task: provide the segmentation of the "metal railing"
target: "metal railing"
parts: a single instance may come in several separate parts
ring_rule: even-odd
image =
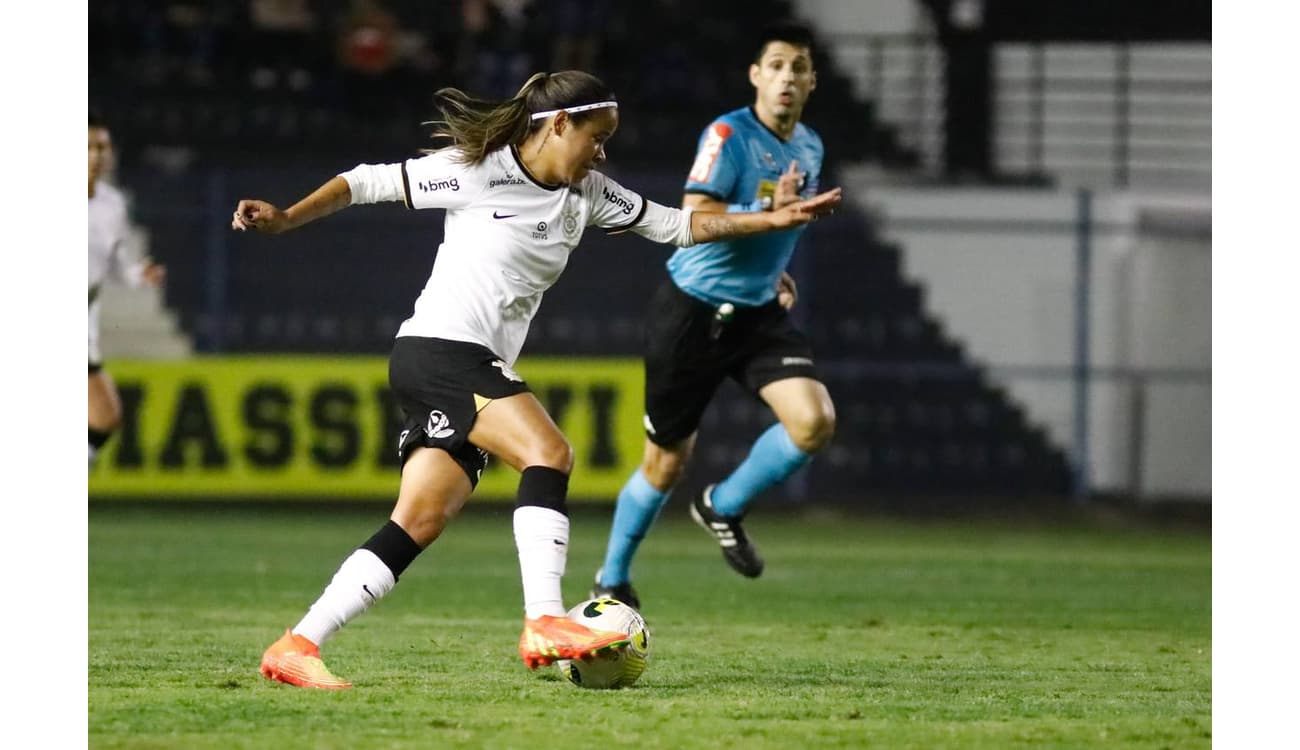
[[[1134,43],[1117,42],[1080,44],[1050,43],[999,44],[995,47],[994,158],[1000,172],[1051,175],[1058,183],[1095,186],[1209,189],[1211,174],[1211,60],[1209,44]]]
[[[1209,43],[1096,43],[1018,42],[993,45],[990,143],[993,176],[1044,177],[1059,184],[1089,187],[1142,187],[1208,189],[1211,175],[1211,51]],[[854,80],[857,94],[873,102],[878,120],[896,129],[903,144],[917,150],[924,171],[936,177],[944,172],[946,78],[943,46],[933,37],[921,34],[832,34],[827,37],[842,73]]]
[[[1199,314],[1174,318],[1160,314],[1140,290],[1115,280],[1135,275],[1135,243],[1158,240],[1199,255],[1180,257],[1175,265],[1187,269],[1186,261],[1208,268],[1212,229],[1205,223],[1175,216],[1141,215],[1130,221],[1115,218],[1113,201],[1106,216],[1097,216],[1092,191],[1077,189],[1072,218],[1014,218],[941,215],[878,216],[880,233],[898,242],[906,253],[925,245],[932,255],[981,253],[984,243],[1015,245],[1058,260],[1049,288],[1070,291],[1059,299],[1060,307],[1025,331],[1071,343],[1041,361],[994,354],[991,362],[972,341],[976,373],[1020,393],[1038,393],[1038,409],[1056,413],[1049,426],[1039,413],[1036,421],[1068,448],[1072,477],[1071,496],[1081,503],[1098,491],[1122,493],[1137,499],[1176,496],[1148,481],[1154,473],[1150,455],[1179,428],[1169,420],[1170,401],[1195,391],[1207,418],[1212,388],[1211,363],[1195,354],[1210,334],[1196,325]],[[946,364],[853,362],[835,365],[839,376],[904,376],[920,380],[970,380],[971,369]],[[1044,280],[992,262],[983,270],[989,279],[969,278],[959,283],[979,294],[1044,284]],[[1142,310],[1160,320],[1160,334],[1181,342],[1159,352],[1144,350],[1138,329],[1152,321],[1132,319],[1118,310]],[[953,280],[938,281],[921,272],[917,280],[931,292],[928,312],[943,324],[944,309],[953,310]],[[996,301],[985,304],[987,318],[977,325],[992,325],[987,308],[997,309],[1000,319],[1023,317],[1026,306]],[[1166,293],[1189,278],[1168,275],[1177,268],[1162,266],[1151,275]],[[1201,286],[1180,286],[1175,298],[1209,300],[1208,269]],[[1093,475],[1098,453],[1105,453],[1112,466],[1102,488]],[[1098,428],[1098,412],[1107,410],[1120,419]],[[1042,351],[1042,346],[1004,346],[1003,351]],[[1182,434],[1179,438],[1203,440],[1208,459],[1209,436]],[[1208,484],[1204,487],[1183,497],[1209,497]],[[951,319],[957,329],[970,321]],[[1129,254],[1129,261],[1117,261],[1117,254]],[[935,268],[933,257],[920,265]],[[962,340],[962,329],[951,332]]]

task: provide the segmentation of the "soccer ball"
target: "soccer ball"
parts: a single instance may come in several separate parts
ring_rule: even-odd
[[[650,631],[643,617],[632,607],[612,598],[596,598],[579,603],[567,613],[568,618],[592,629],[627,633],[631,642],[627,647],[602,653],[589,660],[562,660],[557,662],[558,667],[568,680],[580,687],[594,689],[613,689],[626,687],[634,683],[645,670],[650,650]]]

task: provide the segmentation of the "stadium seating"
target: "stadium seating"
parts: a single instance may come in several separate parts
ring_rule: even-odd
[[[133,191],[137,217],[150,229],[153,254],[170,267],[166,297],[201,352],[385,353],[427,276],[443,231],[437,217],[388,205],[344,214],[281,238],[231,235],[229,209],[240,196],[289,201],[360,161],[391,161],[413,154],[422,143],[420,96],[368,96],[360,107],[325,53],[315,57],[309,83],[295,90],[285,81],[262,89],[245,85],[269,60],[209,56],[207,76],[194,73],[188,48],[151,41],[141,29],[165,27],[150,3],[122,1],[91,7],[91,90],[123,146],[122,182]],[[899,249],[875,235],[869,220],[847,209],[812,226],[793,264],[803,297],[795,316],[811,338],[839,413],[838,437],[801,480],[781,491],[824,499],[878,493],[1061,495],[1069,477],[1065,458],[986,377],[926,310],[924,290],[901,275]],[[611,147],[610,175],[663,204],[679,202],[684,165],[703,126],[723,108],[745,104],[753,95],[742,73],[750,51],[741,43],[759,22],[788,12],[788,3],[731,1],[691,5],[691,35],[673,34],[672,0],[612,5],[600,60],[628,115]],[[613,237],[589,231],[560,282],[546,295],[524,354],[639,355],[644,304],[659,282],[669,249],[632,235]],[[869,158],[907,163],[886,125],[874,122],[871,103],[854,101],[850,87],[823,56],[818,91],[805,118],[822,133],[830,159],[821,184],[834,186],[835,161]],[[702,481],[715,479],[738,461],[772,414],[738,389],[728,386],[705,417],[702,448],[690,472]],[[457,82],[432,73],[402,79],[415,92]],[[229,22],[204,38],[218,52],[237,42]],[[432,24],[424,3],[393,3],[389,6]],[[438,71],[457,69],[449,60]]]

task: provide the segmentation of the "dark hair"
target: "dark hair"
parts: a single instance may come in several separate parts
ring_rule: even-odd
[[[534,113],[606,101],[616,101],[615,95],[599,78],[581,71],[571,70],[551,74],[538,73],[529,78],[514,97],[500,103],[475,98],[458,89],[445,87],[434,93],[441,119],[424,123],[434,125],[433,139],[449,139],[462,153],[456,160],[468,164],[479,164],[491,152],[507,144],[520,145],[529,135],[545,126],[547,119],[530,119]],[[569,115],[576,125],[595,115],[598,109]]]
[[[811,30],[805,25],[791,21],[780,21],[765,26],[758,36],[753,59],[755,63],[759,62],[769,43],[776,42],[784,42],[795,46],[807,48],[811,54],[813,50],[813,36]]]
[[[88,110],[88,128],[103,128],[107,129],[107,124],[98,110],[91,106]]]

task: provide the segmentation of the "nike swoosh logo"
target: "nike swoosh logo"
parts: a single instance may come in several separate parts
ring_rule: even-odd
[[[511,218],[517,216],[517,214],[512,214],[500,215],[498,212],[494,211],[493,216],[494,219],[502,219]]]
[[[553,543],[557,546],[565,546],[565,542],[562,541],[557,539],[553,539]]]
[[[363,584],[362,587],[366,594],[370,597],[372,602],[377,601],[377,599],[374,595],[368,588],[367,584]]]

